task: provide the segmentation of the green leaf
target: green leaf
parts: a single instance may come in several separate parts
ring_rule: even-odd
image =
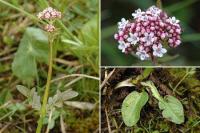
[[[140,117],[140,113],[142,108],[146,103],[148,100],[148,94],[145,92],[143,92],[139,93],[135,91],[131,93],[124,99],[124,100],[122,104],[122,108],[121,109],[122,113],[122,117],[124,122],[127,126],[131,126],[135,125],[138,121]]]
[[[41,107],[40,96],[39,97],[36,91],[33,93],[32,101],[31,105],[33,106],[31,107],[37,110],[40,110]]]
[[[15,76],[16,76],[21,80],[29,85],[32,83],[37,75],[37,62],[43,62],[47,63],[48,61],[48,44],[47,46],[48,39],[46,35],[44,34],[42,30],[37,28],[30,27],[28,28],[27,28],[20,43],[19,47],[14,58],[14,60],[12,64],[12,70]]]
[[[159,107],[162,111],[163,110],[162,114],[164,118],[166,118],[173,122],[177,124],[180,124],[184,122],[184,114],[183,107],[180,101],[176,98],[172,96],[169,95],[165,97],[164,100],[165,101],[159,101]]]
[[[27,97],[30,95],[30,91],[32,91],[26,87],[21,85],[17,85],[16,87],[18,91],[22,94]]]
[[[189,42],[200,41],[200,34],[198,33],[196,34],[186,34],[182,36],[183,40],[183,42]]]
[[[162,100],[162,98],[159,93],[157,89],[152,81],[147,81],[145,82],[141,82],[141,85],[148,87],[149,87],[152,92],[152,95],[158,100]]]
[[[94,109],[95,105],[95,104],[87,102],[71,101],[65,101],[64,103],[69,106],[70,106],[84,110],[90,110]]]
[[[0,93],[0,105],[5,104],[3,103],[7,102],[12,99],[12,95],[9,89],[3,89]]]
[[[84,43],[83,44],[81,47],[77,47],[76,51],[74,51],[79,57],[80,58],[84,61],[88,63],[93,69],[97,74],[99,71],[99,55],[97,51],[99,51],[99,39],[98,24],[99,20],[97,15],[93,17],[92,17],[90,21],[89,21],[83,26],[79,35],[80,40]],[[88,54],[85,54],[86,53]]]
[[[177,124],[180,124],[184,122],[184,114],[183,107],[180,101],[176,98],[172,96],[168,95],[164,98],[162,98],[162,97],[159,93],[157,89],[152,81],[148,81],[146,82],[141,82],[142,85],[150,88],[151,91],[153,96],[159,101],[159,107],[162,111],[163,110],[162,114],[164,118],[166,118],[173,122]]]
[[[48,106],[51,106],[62,107],[64,102],[77,96],[78,96],[78,92],[71,90],[73,89],[69,89],[63,92],[60,92],[58,89],[57,92],[54,96],[49,98],[48,101]]]
[[[143,80],[149,76],[152,72],[154,69],[152,68],[145,68],[142,74],[138,76],[134,79],[132,81],[133,84],[137,84],[138,82]]]

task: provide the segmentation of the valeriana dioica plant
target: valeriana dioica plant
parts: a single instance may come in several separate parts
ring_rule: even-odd
[[[174,123],[179,124],[183,123],[184,121],[184,112],[183,107],[180,101],[176,98],[174,96],[168,95],[163,98],[159,93],[157,89],[152,81],[147,81],[145,82],[141,82],[141,86],[142,85],[148,88],[145,89],[150,89],[150,92],[151,90],[153,96],[158,100],[159,109],[163,111],[162,112],[163,117]],[[122,108],[121,109],[122,113],[122,117],[124,122],[127,126],[132,126],[136,124],[139,121],[140,115],[141,110],[143,107],[147,102],[149,98],[148,93],[143,90],[144,91],[140,93],[136,91],[134,91],[127,96],[124,100],[122,104]]]
[[[55,28],[53,24],[55,19],[61,19],[61,12],[60,12],[56,10],[51,7],[45,8],[42,12],[38,13],[37,17],[40,19],[46,20],[48,23],[44,28],[44,30],[48,32],[49,46],[49,62],[48,75],[46,85],[45,91],[44,93],[42,106],[40,112],[40,118],[38,122],[38,126],[36,132],[39,133],[41,132],[43,121],[45,117],[46,113],[47,103],[49,92],[50,86],[50,82],[52,77],[52,73],[53,57],[53,31],[55,31]]]
[[[163,57],[163,55],[167,53],[166,45],[168,45],[173,48],[178,47],[181,43],[181,38],[180,36],[182,32],[182,30],[178,20],[174,17],[169,17],[166,12],[155,6],[151,6],[151,7],[146,10],[147,11],[143,11],[140,9],[136,10],[132,15],[134,19],[128,20],[124,18],[121,19],[121,22],[118,23],[118,33],[115,34],[114,37],[118,42],[119,44],[118,48],[124,53],[129,54],[136,54],[141,60],[145,60],[150,59],[154,61],[156,57]]]

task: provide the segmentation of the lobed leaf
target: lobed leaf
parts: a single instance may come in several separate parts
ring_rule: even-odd
[[[14,58],[14,60],[12,64],[12,70],[15,76],[16,76],[21,80],[26,83],[30,85],[33,81],[34,79],[37,75],[37,62],[43,62],[47,63],[48,61],[48,47],[47,43],[48,41],[47,37],[42,30],[37,28],[36,28],[31,27],[27,28],[19,45],[19,47]]]
[[[148,94],[145,92],[143,92],[139,93],[135,91],[131,93],[124,99],[124,100],[122,104],[121,113],[122,111],[122,117],[124,122],[127,126],[131,126],[135,125],[138,121],[140,117],[140,113],[142,108],[146,103],[148,100]]]
[[[172,96],[168,95],[164,98],[164,100],[163,101],[159,101],[159,107],[162,111],[163,110],[162,114],[164,118],[166,118],[173,122],[177,124],[180,124],[184,122],[184,114],[183,107],[180,101],[176,98]]]

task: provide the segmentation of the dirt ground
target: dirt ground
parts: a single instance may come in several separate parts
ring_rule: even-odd
[[[161,132],[166,133],[199,133],[200,129],[200,69],[195,69],[195,74],[187,77],[181,83],[177,89],[178,90],[174,93],[171,86],[175,86],[182,78],[184,74],[185,69],[181,68],[174,68],[169,69],[161,68],[155,68],[151,74],[145,79],[142,81],[151,80],[155,84],[158,89],[161,96],[168,95],[172,95],[180,100],[184,107],[185,123],[178,125],[164,119],[160,110],[159,110],[157,105],[158,101],[150,95],[149,101],[144,107],[141,112],[141,116],[139,121],[136,126],[130,127],[125,126],[123,122],[120,109],[124,99],[128,94],[134,90],[140,92],[141,88],[140,81],[133,87],[125,87],[114,89],[116,85],[120,82],[125,80],[129,78],[135,79],[139,75],[141,75],[144,70],[143,68],[133,68],[121,69],[117,68],[115,69],[102,69],[101,72],[102,77],[101,100],[101,129],[102,133],[113,132],[117,132],[121,133],[125,132],[140,133],[157,133]]]

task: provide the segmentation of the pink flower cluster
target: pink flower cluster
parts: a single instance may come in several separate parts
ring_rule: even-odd
[[[48,20],[52,19],[56,19],[56,18],[60,19],[61,17],[61,12],[57,11],[58,10],[51,8],[53,7],[49,7],[43,10],[43,11],[38,13],[38,15],[37,15],[39,19],[48,19]]]
[[[45,25],[44,29],[46,29],[44,30],[48,32],[52,32],[56,29],[55,28],[53,25],[49,24],[46,24],[48,25]]]
[[[134,17],[134,21],[130,20],[130,21],[123,18],[120,20],[122,21],[118,23],[118,33],[114,35],[115,39],[119,42],[119,44],[118,48],[124,53],[128,53],[135,54],[142,60],[152,59],[155,57],[163,57],[164,54],[168,52],[166,48],[164,48],[164,44],[167,44],[171,47],[175,47],[174,48],[180,45],[181,43],[181,38],[180,36],[182,31],[178,20],[174,17],[168,17],[166,13],[160,9],[155,6],[151,6],[150,8],[146,10],[146,12],[141,11],[141,9],[136,10],[132,15]]]
[[[61,19],[62,15],[61,12],[57,11],[58,10],[51,8],[53,7],[49,7],[43,10],[43,11],[38,13],[37,17],[40,19],[49,20],[57,19]],[[55,30],[55,26],[52,24],[48,24],[44,27],[44,31],[45,30],[48,32],[53,32]]]

